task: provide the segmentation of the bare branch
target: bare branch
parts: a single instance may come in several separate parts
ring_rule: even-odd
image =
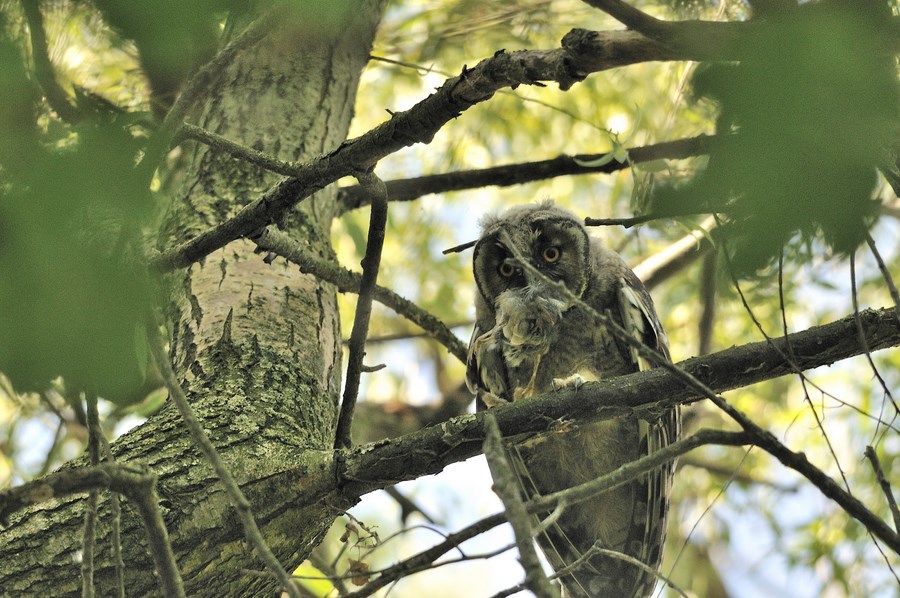
[[[890,484],[886,478],[877,455],[872,446],[867,446],[865,450],[865,455],[872,465],[877,480],[886,498],[894,523],[895,529],[900,533],[900,510],[894,497]]]
[[[559,596],[559,590],[551,585],[544,573],[536,552],[530,518],[521,498],[517,481],[511,465],[507,460],[499,429],[493,416],[488,412],[484,419],[486,436],[483,448],[494,482],[494,489],[505,506],[506,517],[512,526],[519,554],[519,559],[525,574],[525,586],[539,598],[554,598]]]
[[[605,12],[630,29],[634,30],[655,39],[664,37],[671,24],[656,18],[635,8],[621,0],[582,0],[587,4]]]
[[[150,548],[161,584],[165,595],[177,598],[186,598],[182,578],[176,562],[170,539],[159,506],[159,497],[156,490],[157,479],[155,475],[149,475],[149,470],[133,484],[135,489],[124,492],[139,513],[147,535]]]
[[[54,69],[48,53],[48,47],[39,0],[22,0],[23,11],[28,24],[35,70],[35,77],[43,90],[48,103],[51,107],[63,121],[70,123],[78,122],[83,116],[75,105],[70,102],[66,93],[56,80]]]
[[[96,541],[96,522],[98,514],[98,503],[99,493],[97,489],[92,489],[85,503],[85,511],[83,531],[81,572],[82,576],[82,598],[91,598],[95,595],[94,578],[94,556]],[[93,392],[89,392],[85,394],[88,433],[88,449],[89,461],[92,466],[98,465],[100,461],[100,437],[102,433],[99,420],[97,397]]]
[[[705,254],[702,265],[699,297],[702,309],[698,324],[698,354],[705,354],[711,351],[715,318],[717,295],[717,282],[718,260],[717,252],[713,251]]]
[[[367,170],[384,157],[416,143],[429,143],[438,130],[472,106],[489,99],[500,89],[545,81],[556,81],[564,91],[591,73],[619,66],[652,60],[674,60],[707,58],[700,53],[671,51],[637,33],[625,31],[603,32],[573,30],[562,39],[562,49],[542,50],[500,51],[469,69],[465,67],[460,75],[449,79],[432,94],[406,111],[393,113],[391,119],[357,138],[346,141],[330,153],[299,166],[297,174],[276,184],[230,219],[155,257],[151,266],[161,272],[187,266],[232,241],[266,226],[286,210],[318,190],[344,176]],[[727,28],[730,36],[746,27],[745,23],[713,23],[722,27],[733,25],[737,29]],[[715,53],[717,59],[727,59],[726,55]]]
[[[590,421],[614,417],[648,408],[709,398],[738,422],[756,445],[767,451],[788,467],[798,471],[893,549],[900,551],[900,537],[862,504],[809,462],[803,454],[791,451],[715,394],[794,372],[796,366],[806,369],[828,364],[864,352],[856,333],[855,317],[851,315],[839,321],[769,341],[763,341],[688,360],[669,369],[657,368],[596,383],[587,383],[577,391],[563,390],[538,398],[491,410],[504,436],[544,430],[560,418]],[[483,413],[459,417],[381,445],[365,447],[347,453],[341,461],[338,474],[345,480],[343,491],[352,497],[384,485],[386,480],[395,482],[438,471],[448,464],[477,454],[483,441]],[[869,350],[900,345],[900,326],[892,310],[867,311],[859,316]],[[786,342],[792,346],[795,360],[786,359]]]
[[[615,172],[637,164],[666,159],[682,159],[706,154],[715,136],[700,135],[700,136],[627,149],[628,159],[623,161],[613,159],[602,164],[593,166],[584,165],[602,158],[607,154],[561,155],[552,159],[503,165],[487,168],[429,175],[405,179],[397,179],[386,182],[391,201],[410,201],[426,195],[494,186],[505,187],[562,176]],[[359,185],[341,188],[338,199],[338,211],[342,213],[366,205],[366,197]]]
[[[359,591],[348,594],[343,598],[363,598],[396,581],[411,574],[431,568],[436,560],[446,553],[456,549],[464,542],[506,522],[506,518],[503,513],[498,513],[482,519],[455,533],[448,535],[444,541],[426,550],[381,571],[378,577]]]
[[[671,444],[656,453],[641,458],[601,477],[571,488],[529,501],[523,505],[529,514],[540,514],[561,505],[568,506],[614,488],[635,479],[639,476],[700,446],[715,444],[727,446],[741,446],[749,441],[745,434],[737,432],[724,432],[716,430],[700,430],[695,434]],[[506,513],[498,513],[482,519],[450,535],[441,543],[381,571],[379,576],[358,592],[351,594],[347,598],[363,598],[402,577],[431,568],[434,561],[448,552],[457,548],[464,542],[507,521]],[[486,418],[491,412],[483,413]]]
[[[652,289],[678,272],[698,258],[707,254],[709,250],[713,248],[713,244],[710,233],[716,228],[715,218],[711,216],[702,221],[695,229],[680,239],[673,242],[665,249],[643,260],[632,269],[648,289]]]
[[[351,425],[353,412],[357,398],[365,353],[365,345],[379,270],[387,220],[388,200],[385,184],[372,172],[357,176],[361,185],[366,188],[371,198],[371,210],[366,250],[362,263],[363,271],[359,286],[359,296],[349,343],[348,366],[335,439],[335,448],[346,448],[351,446]]]
[[[338,265],[310,256],[287,234],[272,227],[268,227],[252,239],[261,250],[275,253],[298,265],[302,272],[308,273],[333,284],[342,292],[359,292],[361,276]],[[374,298],[423,329],[433,338],[447,348],[449,352],[465,364],[467,350],[466,345],[445,325],[437,318],[415,304],[384,287],[376,286],[374,292]]]
[[[899,319],[900,317],[900,294],[891,274],[878,250],[875,242],[871,235],[867,233],[866,238],[869,248],[877,262],[879,270],[887,286],[894,304],[898,308],[897,313]]]
[[[222,136],[197,126],[187,123],[183,123],[172,141],[172,146],[178,145],[185,140],[194,140],[205,144],[217,151],[227,153],[236,158],[276,173],[288,176],[296,173],[296,164],[280,160],[257,150],[237,143]]]
[[[257,525],[249,503],[219,455],[190,406],[173,370],[158,330],[154,324],[147,326],[150,350],[169,391],[170,397],[176,405],[193,440],[212,466],[225,489],[242,523],[245,535],[267,567],[274,573],[285,591],[293,598],[301,598],[299,590],[266,543]]]
[[[570,565],[559,570],[554,576],[556,578],[578,568],[585,561],[595,554],[605,555],[611,558],[621,560],[650,573],[670,587],[678,594],[684,598],[689,598],[688,594],[663,574],[634,557],[619,551],[612,550],[602,547],[602,543],[598,540],[592,547],[574,562]]]

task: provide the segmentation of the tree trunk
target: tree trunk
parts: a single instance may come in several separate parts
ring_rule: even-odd
[[[341,507],[340,500],[294,505],[295,489],[283,482],[280,472],[299,467],[318,472],[333,466],[331,452],[340,386],[340,330],[334,289],[280,260],[267,266],[249,241],[238,241],[169,277],[163,311],[169,331],[171,361],[204,427],[246,495],[269,546],[288,570],[298,565],[319,542]],[[258,44],[239,52],[207,96],[196,122],[202,127],[285,160],[303,160],[334,149],[346,138],[360,73],[365,64],[384,1],[339,3],[350,8],[329,24],[324,10],[299,11]],[[192,443],[172,404],[117,441],[113,448],[118,461],[146,463],[159,477],[160,503],[189,596],[272,595],[278,588],[270,574],[245,574],[265,569],[246,541],[239,521],[213,471]],[[0,547],[0,595],[71,595],[81,590],[79,567],[83,498],[54,500],[13,515]],[[277,180],[276,176],[200,145],[194,149],[184,188],[166,219],[159,245],[166,249],[229,217]],[[329,233],[336,196],[332,187],[303,202],[277,224],[321,255],[330,254]],[[122,529],[127,595],[161,593],[137,512],[123,501]],[[101,500],[96,562],[97,596],[115,594],[108,499]]]

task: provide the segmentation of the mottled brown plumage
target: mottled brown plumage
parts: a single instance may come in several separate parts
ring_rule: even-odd
[[[608,314],[640,341],[669,357],[667,340],[646,289],[618,255],[590,237],[576,216],[548,202],[517,207],[483,221],[482,234],[474,249],[473,266],[478,289],[476,296],[476,323],[469,349],[467,381],[481,408],[523,399],[567,385],[639,371],[647,366],[634,349],[610,334],[590,311]],[[551,493],[594,479],[674,441],[680,434],[679,411],[670,408],[652,422],[626,416],[509,443],[508,456],[526,498]],[[660,564],[674,464],[669,464],[636,481],[570,507],[537,540],[555,571],[572,564],[595,545],[630,555],[656,570]],[[651,594],[656,577],[623,560],[595,554],[561,579],[569,596],[626,598]],[[526,259],[537,271],[523,267],[518,258]],[[570,293],[560,292],[557,283],[563,283]]]

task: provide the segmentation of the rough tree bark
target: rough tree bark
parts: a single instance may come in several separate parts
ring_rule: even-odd
[[[340,333],[334,288],[281,262],[267,266],[249,241],[237,241],[188,268],[170,275],[164,309],[173,365],[201,421],[247,497],[270,548],[288,569],[299,564],[320,540],[341,507],[339,499],[308,505],[284,504],[294,494],[285,490],[279,474],[287,469],[328,467],[340,384]],[[346,138],[361,70],[365,65],[384,1],[346,2],[352,8],[331,26],[299,13],[256,45],[239,53],[206,98],[195,120],[202,127],[285,160],[305,160],[335,148]],[[189,596],[272,595],[278,587],[270,576],[247,575],[264,567],[245,541],[241,526],[213,472],[190,440],[176,411],[169,407],[114,443],[117,460],[147,463],[158,476],[161,504]],[[71,595],[80,591],[79,559],[82,498],[48,502],[13,516],[0,546],[0,595]],[[166,249],[227,218],[272,185],[278,177],[199,145],[194,149],[184,189],[168,214],[158,245]],[[283,218],[279,225],[319,255],[330,255],[329,232],[335,206],[335,189],[323,190]],[[129,596],[160,592],[140,523],[132,507],[123,508],[123,543]],[[114,593],[108,504],[101,506],[96,576],[98,596]]]

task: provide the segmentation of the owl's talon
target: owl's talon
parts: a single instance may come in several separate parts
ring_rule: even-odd
[[[565,378],[554,378],[551,383],[553,391],[558,391],[567,388],[572,388],[577,391],[586,381],[580,374],[575,374]]]
[[[482,392],[479,397],[480,399],[488,409],[507,404],[510,402],[505,399],[490,392]]]

